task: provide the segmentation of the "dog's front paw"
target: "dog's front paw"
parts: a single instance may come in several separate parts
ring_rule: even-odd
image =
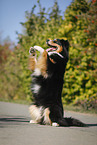
[[[29,51],[30,55],[34,57],[36,56],[36,51],[32,46]]]

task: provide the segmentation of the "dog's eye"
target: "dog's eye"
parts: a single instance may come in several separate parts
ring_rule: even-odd
[[[57,39],[53,39],[55,40],[52,42],[56,43],[57,41]]]

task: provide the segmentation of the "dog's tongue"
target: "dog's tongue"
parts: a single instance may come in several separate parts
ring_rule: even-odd
[[[50,48],[46,49],[47,52],[52,51],[57,49],[54,48]]]

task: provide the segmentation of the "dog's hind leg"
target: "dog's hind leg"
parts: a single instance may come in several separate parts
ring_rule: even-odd
[[[42,107],[38,107],[35,105],[31,105],[29,108],[29,110],[31,117],[32,120],[30,120],[30,123],[40,123],[42,118],[42,114],[43,108]]]

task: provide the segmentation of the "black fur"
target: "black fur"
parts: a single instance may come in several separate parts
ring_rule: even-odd
[[[49,116],[52,122],[55,122],[59,124],[59,126],[85,126],[85,124],[78,120],[73,118],[64,118],[63,115],[64,114],[61,96],[62,96],[62,91],[64,80],[64,76],[66,65],[68,61],[69,55],[69,45],[68,41],[57,39],[58,40],[53,43],[56,43],[61,46],[62,46],[63,50],[59,53],[63,56],[63,58],[56,54],[48,55],[47,56],[47,72],[48,76],[46,79],[43,75],[35,76],[37,75],[33,74],[32,84],[32,88],[36,84],[42,87],[40,89],[38,92],[39,93],[35,93],[33,89],[32,90],[34,99],[34,104],[38,107],[43,106],[41,107],[48,108],[49,108],[50,112]],[[49,41],[48,39],[47,43],[50,47],[52,45],[48,44],[49,42]],[[51,63],[53,62],[49,59],[53,59],[55,63]]]

